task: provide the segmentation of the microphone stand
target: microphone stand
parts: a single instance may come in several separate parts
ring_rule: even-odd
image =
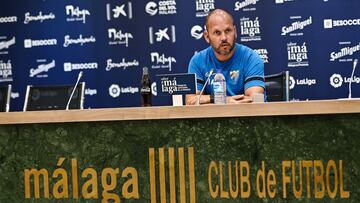
[[[196,105],[200,105],[200,100],[203,93],[206,87],[206,86],[209,82],[210,78],[213,73],[214,70],[212,68],[209,72],[209,74],[207,80],[205,82],[205,84],[204,84],[202,89],[199,95],[198,94],[198,98],[196,104]]]
[[[69,106],[73,96],[77,87],[79,82],[80,82],[81,76],[82,78],[83,73],[84,72],[80,71],[78,77],[77,82],[76,80],[75,86],[74,86],[70,96],[67,103],[66,108],[66,110],[69,110]]]
[[[354,75],[355,70],[358,62],[358,59],[355,59],[353,63],[353,68],[351,76],[349,83],[349,93],[348,98],[351,99],[352,97],[352,87],[351,89],[352,82]]]

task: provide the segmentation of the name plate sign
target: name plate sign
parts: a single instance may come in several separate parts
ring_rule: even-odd
[[[158,96],[180,95],[189,94],[195,94],[196,92],[196,78],[195,74],[181,73],[179,74],[166,74],[156,75],[155,80],[157,88],[157,92]]]

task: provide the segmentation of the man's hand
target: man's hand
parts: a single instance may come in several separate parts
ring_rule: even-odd
[[[227,103],[230,104],[245,103],[251,103],[252,101],[252,99],[250,97],[243,94],[240,95],[230,96],[227,97]]]

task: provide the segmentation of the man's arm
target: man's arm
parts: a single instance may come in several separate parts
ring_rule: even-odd
[[[186,103],[186,105],[196,105],[198,101],[200,94],[199,96],[200,92],[201,91],[197,91],[196,94],[190,94],[186,95],[185,99]],[[210,103],[210,95],[201,95],[200,100],[200,104],[205,104]]]

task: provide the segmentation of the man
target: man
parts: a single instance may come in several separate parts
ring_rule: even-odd
[[[209,75],[210,72],[220,68],[226,79],[227,95],[227,103],[247,103],[252,102],[252,96],[257,93],[264,94],[264,90],[265,86],[264,81],[264,67],[263,60],[254,51],[247,47],[236,43],[237,34],[233,19],[231,15],[225,11],[220,9],[215,9],[206,17],[206,29],[204,32],[204,38],[211,46],[195,54],[190,61],[188,69],[188,73],[195,73],[198,80],[197,89],[197,95],[187,95],[186,100],[186,105],[192,105],[197,104],[199,96],[198,95],[203,87],[208,77],[214,77]],[[211,85],[208,84],[203,95],[200,98],[200,104],[212,103],[213,99],[211,97]]]

